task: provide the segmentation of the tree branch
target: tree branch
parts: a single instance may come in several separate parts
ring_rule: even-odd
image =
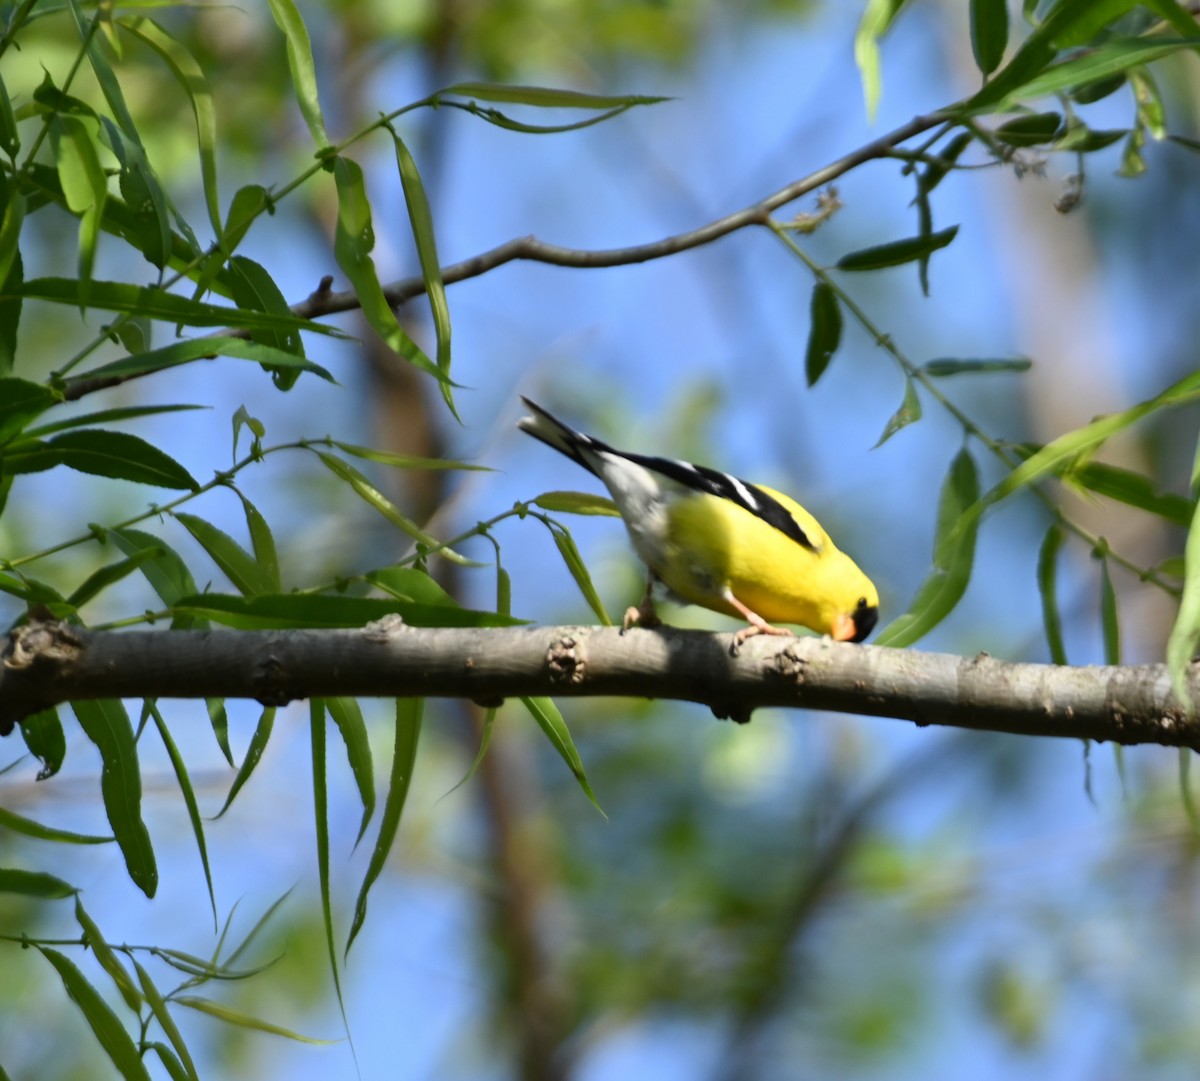
[[[478,277],[511,261],[524,260],[572,268],[591,269],[633,265],[666,257],[704,245],[750,225],[765,225],[775,210],[836,180],[855,167],[884,156],[909,139],[947,121],[938,113],[918,116],[805,177],[796,180],[751,205],[689,231],[642,244],[613,249],[587,250],[570,248],[542,241],[533,236],[513,238],[493,248],[441,269],[443,282],[447,285]],[[361,302],[354,291],[333,292],[332,277],[325,277],[311,296],[291,306],[292,314],[308,320],[361,308]],[[150,373],[134,373],[129,375],[92,377],[85,374],[67,379],[62,390],[66,400],[74,400]],[[388,303],[395,309],[427,291],[421,275],[392,282],[383,288]],[[206,337],[250,337],[250,332],[228,328],[213,332]]]
[[[732,635],[668,628],[622,632],[610,627],[417,628],[393,616],[358,629],[311,630],[91,632],[64,622],[36,621],[12,631],[0,665],[0,734],[7,734],[20,718],[69,700],[120,697],[244,697],[275,705],[317,695],[465,697],[488,705],[513,696],[634,696],[692,701],[708,705],[716,715],[744,722],[757,707],[799,707],[907,719],[916,723],[1131,744],[1149,743],[1200,749],[1200,719],[1191,718],[1174,696],[1166,666],[1075,667],[1003,662],[982,654],[972,658],[840,643],[814,638],[751,638],[736,655],[731,652]],[[1192,695],[1200,695],[1200,681],[1192,671]]]

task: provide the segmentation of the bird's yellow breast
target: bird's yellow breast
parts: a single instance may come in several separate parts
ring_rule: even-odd
[[[861,596],[870,606],[879,604],[876,589],[852,560],[836,547],[819,524],[805,509],[783,494],[764,488],[792,515],[813,547],[806,547],[756,515],[729,500],[706,494],[686,495],[672,502],[668,514],[671,558],[665,568],[655,568],[668,587],[688,601],[731,615],[738,614],[723,597],[729,592],[767,621],[802,625],[821,633],[830,633],[836,614],[853,611]]]

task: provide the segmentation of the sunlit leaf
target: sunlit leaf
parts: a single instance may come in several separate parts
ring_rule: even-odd
[[[156,1020],[169,1040],[180,1065],[183,1077],[190,1081],[200,1081],[196,1069],[185,1042],[169,1011],[167,1003],[148,973],[134,958],[132,962],[137,973],[141,990],[146,999]]]
[[[216,155],[216,116],[212,93],[202,66],[182,41],[174,37],[159,24],[145,17],[120,20],[122,27],[140,38],[160,55],[186,94],[194,116],[203,192],[211,226],[218,239],[223,235],[218,189]]]
[[[333,164],[338,200],[338,214],[335,236],[335,254],[338,264],[353,286],[364,316],[388,347],[417,367],[445,384],[447,377],[424,353],[402,328],[385,296],[371,255],[375,242],[371,211],[361,167],[350,159],[338,155]]]
[[[879,40],[885,35],[907,0],[868,0],[855,35],[854,54],[862,83],[868,121],[874,121],[881,92],[881,82]]]
[[[589,516],[601,516],[620,517],[620,513],[613,501],[607,497],[586,493],[570,491],[552,491],[544,493],[529,501],[533,505],[552,513],[568,513]]]
[[[141,1008],[142,998],[131,977],[105,939],[99,928],[84,908],[76,894],[75,916],[83,932],[83,941],[92,952],[97,961],[113,981],[126,1004],[130,1009],[136,1011]]]
[[[451,364],[451,326],[450,313],[438,256],[432,216],[425,188],[413,157],[404,141],[393,130],[393,136],[399,173],[435,331],[437,350],[436,364],[445,379],[439,384],[449,407],[453,410],[449,379]]]
[[[224,1004],[195,996],[183,995],[173,995],[171,1001],[175,1004],[184,1006],[238,1027],[283,1037],[290,1040],[310,1045],[325,1045],[338,1042],[308,1037],[286,1028],[243,1013]]]
[[[548,524],[553,540],[567,568],[584,598],[602,625],[611,626],[612,622],[596,589],[586,565],[569,531],[558,523]]]
[[[277,592],[277,586],[269,574],[263,571],[256,558],[239,545],[233,538],[204,519],[194,515],[176,511],[175,517],[201,545],[238,591],[247,596]]]
[[[574,775],[582,791],[603,816],[603,811],[587,779],[582,760],[574,744],[564,719],[553,701],[546,697],[521,696],[521,701]]]
[[[906,377],[904,397],[900,406],[888,421],[879,439],[873,449],[877,448],[906,426],[920,419],[922,415],[922,407],[913,381]]]
[[[294,0],[267,0],[276,23],[285,36],[289,68],[296,93],[296,99],[314,142],[320,150],[330,144],[320,106],[315,67],[309,34]]]

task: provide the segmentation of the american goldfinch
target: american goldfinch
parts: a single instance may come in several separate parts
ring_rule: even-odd
[[[578,463],[605,483],[624,521],[635,550],[650,572],[642,604],[627,611],[624,624],[657,625],[651,594],[656,580],[687,602],[748,621],[735,638],[735,648],[755,634],[790,635],[792,631],[774,626],[774,622],[798,624],[841,641],[861,642],[872,630],[878,618],[877,588],[848,556],[838,549],[813,516],[786,495],[701,465],[618,450],[591,436],[573,430],[527,398],[521,399],[534,414],[520,418],[518,427]]]

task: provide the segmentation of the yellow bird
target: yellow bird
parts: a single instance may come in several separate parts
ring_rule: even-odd
[[[861,642],[872,630],[878,620],[878,593],[872,581],[833,542],[811,514],[786,495],[767,487],[750,483],[705,466],[618,450],[595,438],[573,430],[527,398],[521,399],[534,414],[520,418],[518,427],[581,465],[605,483],[624,521],[634,549],[650,571],[642,604],[626,611],[624,625],[657,626],[652,597],[653,584],[660,582],[681,599],[749,622],[735,637],[735,647],[755,634],[790,635],[792,631],[772,625],[776,622],[798,624],[841,641]]]

